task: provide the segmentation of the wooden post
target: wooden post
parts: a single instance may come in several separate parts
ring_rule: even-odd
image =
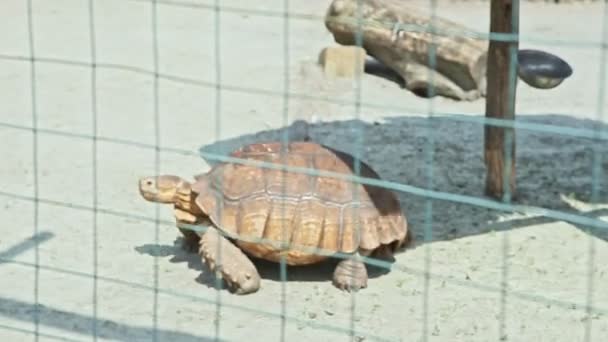
[[[512,42],[490,41],[488,53],[487,68],[486,113],[486,118],[514,119],[515,107],[517,72],[517,62],[513,65],[515,69],[511,69],[511,55],[510,46],[514,46],[517,52],[519,42]],[[509,147],[511,154],[510,176],[508,180],[511,197],[515,194],[515,134],[514,129],[485,125],[485,151],[484,155],[486,167],[486,195],[496,198],[501,198],[505,195],[504,182],[504,174],[508,166],[505,163],[506,152],[505,147]],[[517,3],[513,9],[512,0],[491,0],[491,11],[490,32],[499,33],[518,33],[518,26],[519,7]],[[510,144],[505,146],[505,136],[510,136]],[[512,93],[510,87],[510,82],[513,82]],[[515,54],[515,63],[517,59]]]

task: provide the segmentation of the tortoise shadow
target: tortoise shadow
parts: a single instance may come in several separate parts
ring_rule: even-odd
[[[190,252],[184,249],[181,244],[182,244],[183,238],[178,236],[174,241],[173,245],[168,245],[144,244],[133,248],[140,254],[155,257],[167,257],[172,256],[169,262],[178,264],[181,263],[185,263],[189,269],[200,271],[206,271],[206,269],[203,265],[200,257],[196,253]]]
[[[186,263],[187,268],[200,272],[199,276],[195,277],[195,281],[210,288],[216,288],[216,281],[215,276],[202,262],[201,258],[198,254],[185,250],[182,246],[183,237],[177,237],[174,241],[173,245],[144,244],[133,248],[140,254],[155,257],[173,257],[168,261],[175,264]],[[221,288],[225,288],[223,283]]]
[[[217,284],[215,275],[206,267],[197,253],[185,251],[181,246],[183,239],[181,236],[176,238],[173,245],[166,245],[144,244],[134,248],[138,253],[154,257],[172,257],[169,261],[176,264],[185,263],[188,268],[200,272],[195,281],[210,288],[216,289]],[[331,257],[326,260],[316,264],[301,266],[287,266],[287,280],[299,282],[318,282],[331,281],[333,274],[335,268],[340,259]],[[282,280],[280,269],[280,264],[249,256],[256,267],[262,280],[278,281]],[[387,268],[367,264],[368,279],[374,279],[390,272]],[[378,259],[391,264],[394,262],[394,258],[389,259]],[[221,289],[226,289],[225,285],[222,283]]]
[[[334,270],[341,259],[333,257],[328,258],[328,259],[316,264],[299,266],[287,266],[286,277],[287,281],[306,282],[312,282],[331,281],[332,279]],[[254,262],[262,278],[277,281],[282,281],[280,269],[280,264],[257,258],[251,258]],[[390,270],[372,265],[367,264],[368,278],[371,279],[377,278],[389,273]],[[395,259],[389,260],[383,260],[392,263]]]

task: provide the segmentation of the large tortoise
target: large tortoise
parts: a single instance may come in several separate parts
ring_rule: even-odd
[[[332,177],[285,171],[240,163],[225,162],[215,166],[206,173],[195,176],[195,181],[191,183],[177,176],[165,175],[144,177],[139,180],[140,194],[148,201],[174,204],[175,214],[186,248],[196,249],[212,272],[218,271],[233,292],[243,294],[257,291],[260,285],[260,277],[255,267],[243,251],[250,256],[278,262],[284,257],[287,265],[305,265],[319,262],[339,252],[352,256],[337,263],[332,280],[336,287],[349,291],[367,287],[367,270],[360,256],[369,256],[375,253],[389,255],[404,246],[409,239],[407,223],[395,194],[387,189],[357,183]],[[230,157],[287,165],[291,167],[308,168],[345,174],[354,174],[354,158],[348,154],[311,142],[291,142],[285,145],[279,141],[246,145],[232,152]],[[372,168],[360,161],[360,175],[364,177],[380,178]],[[197,225],[205,224],[211,227],[204,232],[183,229],[189,224]],[[221,258],[221,268],[216,264]]]

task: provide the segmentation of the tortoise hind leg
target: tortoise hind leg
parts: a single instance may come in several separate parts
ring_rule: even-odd
[[[338,288],[349,292],[358,290],[367,287],[368,274],[365,263],[361,260],[360,256],[368,256],[372,251],[363,253],[358,252],[353,255],[353,257],[340,261],[335,268],[333,276],[333,284]]]
[[[217,231],[217,229],[210,227],[205,233],[201,233],[199,253],[203,261],[213,273],[219,272],[231,291],[240,295],[256,292],[260,286],[260,276],[255,266],[249,258],[236,246]]]

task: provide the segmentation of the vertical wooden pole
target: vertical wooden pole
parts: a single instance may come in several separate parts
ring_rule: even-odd
[[[513,62],[510,49],[511,45],[517,51],[519,42],[512,42],[490,41],[488,54],[487,71],[486,110],[486,118],[514,119],[515,107],[517,72],[517,56]],[[486,167],[486,195],[497,198],[502,198],[505,194],[505,173],[508,167],[505,163],[505,147],[510,147],[510,173],[508,183],[512,197],[515,193],[515,136],[514,129],[485,125],[485,151],[484,155]],[[491,0],[491,11],[490,32],[497,33],[518,33],[518,26],[519,7],[517,3],[512,7],[512,0]],[[505,145],[505,136],[511,138],[506,140],[508,145]]]

